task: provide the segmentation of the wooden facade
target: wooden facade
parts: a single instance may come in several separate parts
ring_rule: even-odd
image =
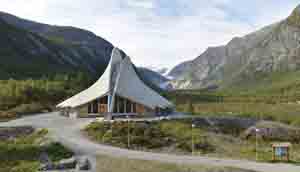
[[[113,113],[135,113],[139,114],[148,113],[152,113],[156,111],[154,110],[153,110],[141,104],[137,103],[125,98],[123,98],[119,96],[115,96]],[[88,114],[103,114],[108,112],[108,96],[106,96],[99,99],[97,99],[81,107],[80,106],[81,112],[85,112]]]

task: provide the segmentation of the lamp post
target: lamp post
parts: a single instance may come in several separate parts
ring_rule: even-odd
[[[192,155],[194,155],[194,132],[193,131],[195,130],[193,130],[195,126],[195,124],[192,124],[192,134],[191,132],[192,138]]]
[[[260,131],[257,127],[255,130],[256,137],[255,135],[256,141],[256,161],[258,161],[258,134]]]
[[[127,144],[128,148],[130,148],[130,128],[129,121],[130,123],[129,118],[129,116],[128,115],[126,116],[127,120],[128,124],[127,122],[128,127],[126,128],[128,129],[127,132],[128,130],[127,135],[127,142],[128,146]]]

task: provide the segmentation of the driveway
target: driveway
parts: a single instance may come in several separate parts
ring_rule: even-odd
[[[145,152],[123,149],[105,145],[98,144],[93,142],[86,138],[81,134],[80,129],[82,128],[92,121],[94,119],[71,119],[61,116],[57,112],[53,113],[49,113],[26,117],[8,122],[0,123],[0,127],[7,126],[21,126],[28,125],[32,126],[36,128],[47,128],[50,134],[49,137],[56,141],[58,141],[74,151],[76,153],[79,155],[85,155],[91,157],[94,162],[95,160],[94,156],[99,155],[106,155],[114,157],[124,157],[132,159],[153,160],[163,162],[176,163],[180,164],[203,165],[222,166],[226,166],[252,170],[264,172],[300,172],[300,166],[296,166],[289,164],[280,164],[258,163],[250,161],[244,160],[240,160],[222,159],[198,156],[187,156],[164,154]]]

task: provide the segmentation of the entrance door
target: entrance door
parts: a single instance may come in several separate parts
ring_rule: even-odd
[[[107,104],[98,104],[98,109],[99,113],[104,113],[108,112]]]
[[[98,113],[98,101],[96,100],[94,101],[93,102],[93,113]]]

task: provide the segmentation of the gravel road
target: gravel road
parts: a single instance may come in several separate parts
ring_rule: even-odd
[[[300,172],[300,166],[296,166],[289,164],[280,164],[258,163],[250,161],[244,160],[240,160],[222,159],[198,156],[187,156],[164,154],[145,152],[136,151],[118,148],[105,145],[98,144],[91,141],[86,138],[81,134],[80,130],[94,119],[71,119],[61,116],[56,112],[54,113],[48,113],[25,117],[23,118],[7,122],[0,123],[0,127],[9,126],[32,126],[36,128],[47,128],[49,131],[49,137],[54,140],[58,141],[74,151],[78,155],[90,156],[93,163],[95,169],[95,155],[106,155],[114,157],[123,157],[135,159],[148,160],[153,160],[157,161],[174,163],[183,164],[203,165],[222,166],[226,166],[253,170],[263,172]]]

